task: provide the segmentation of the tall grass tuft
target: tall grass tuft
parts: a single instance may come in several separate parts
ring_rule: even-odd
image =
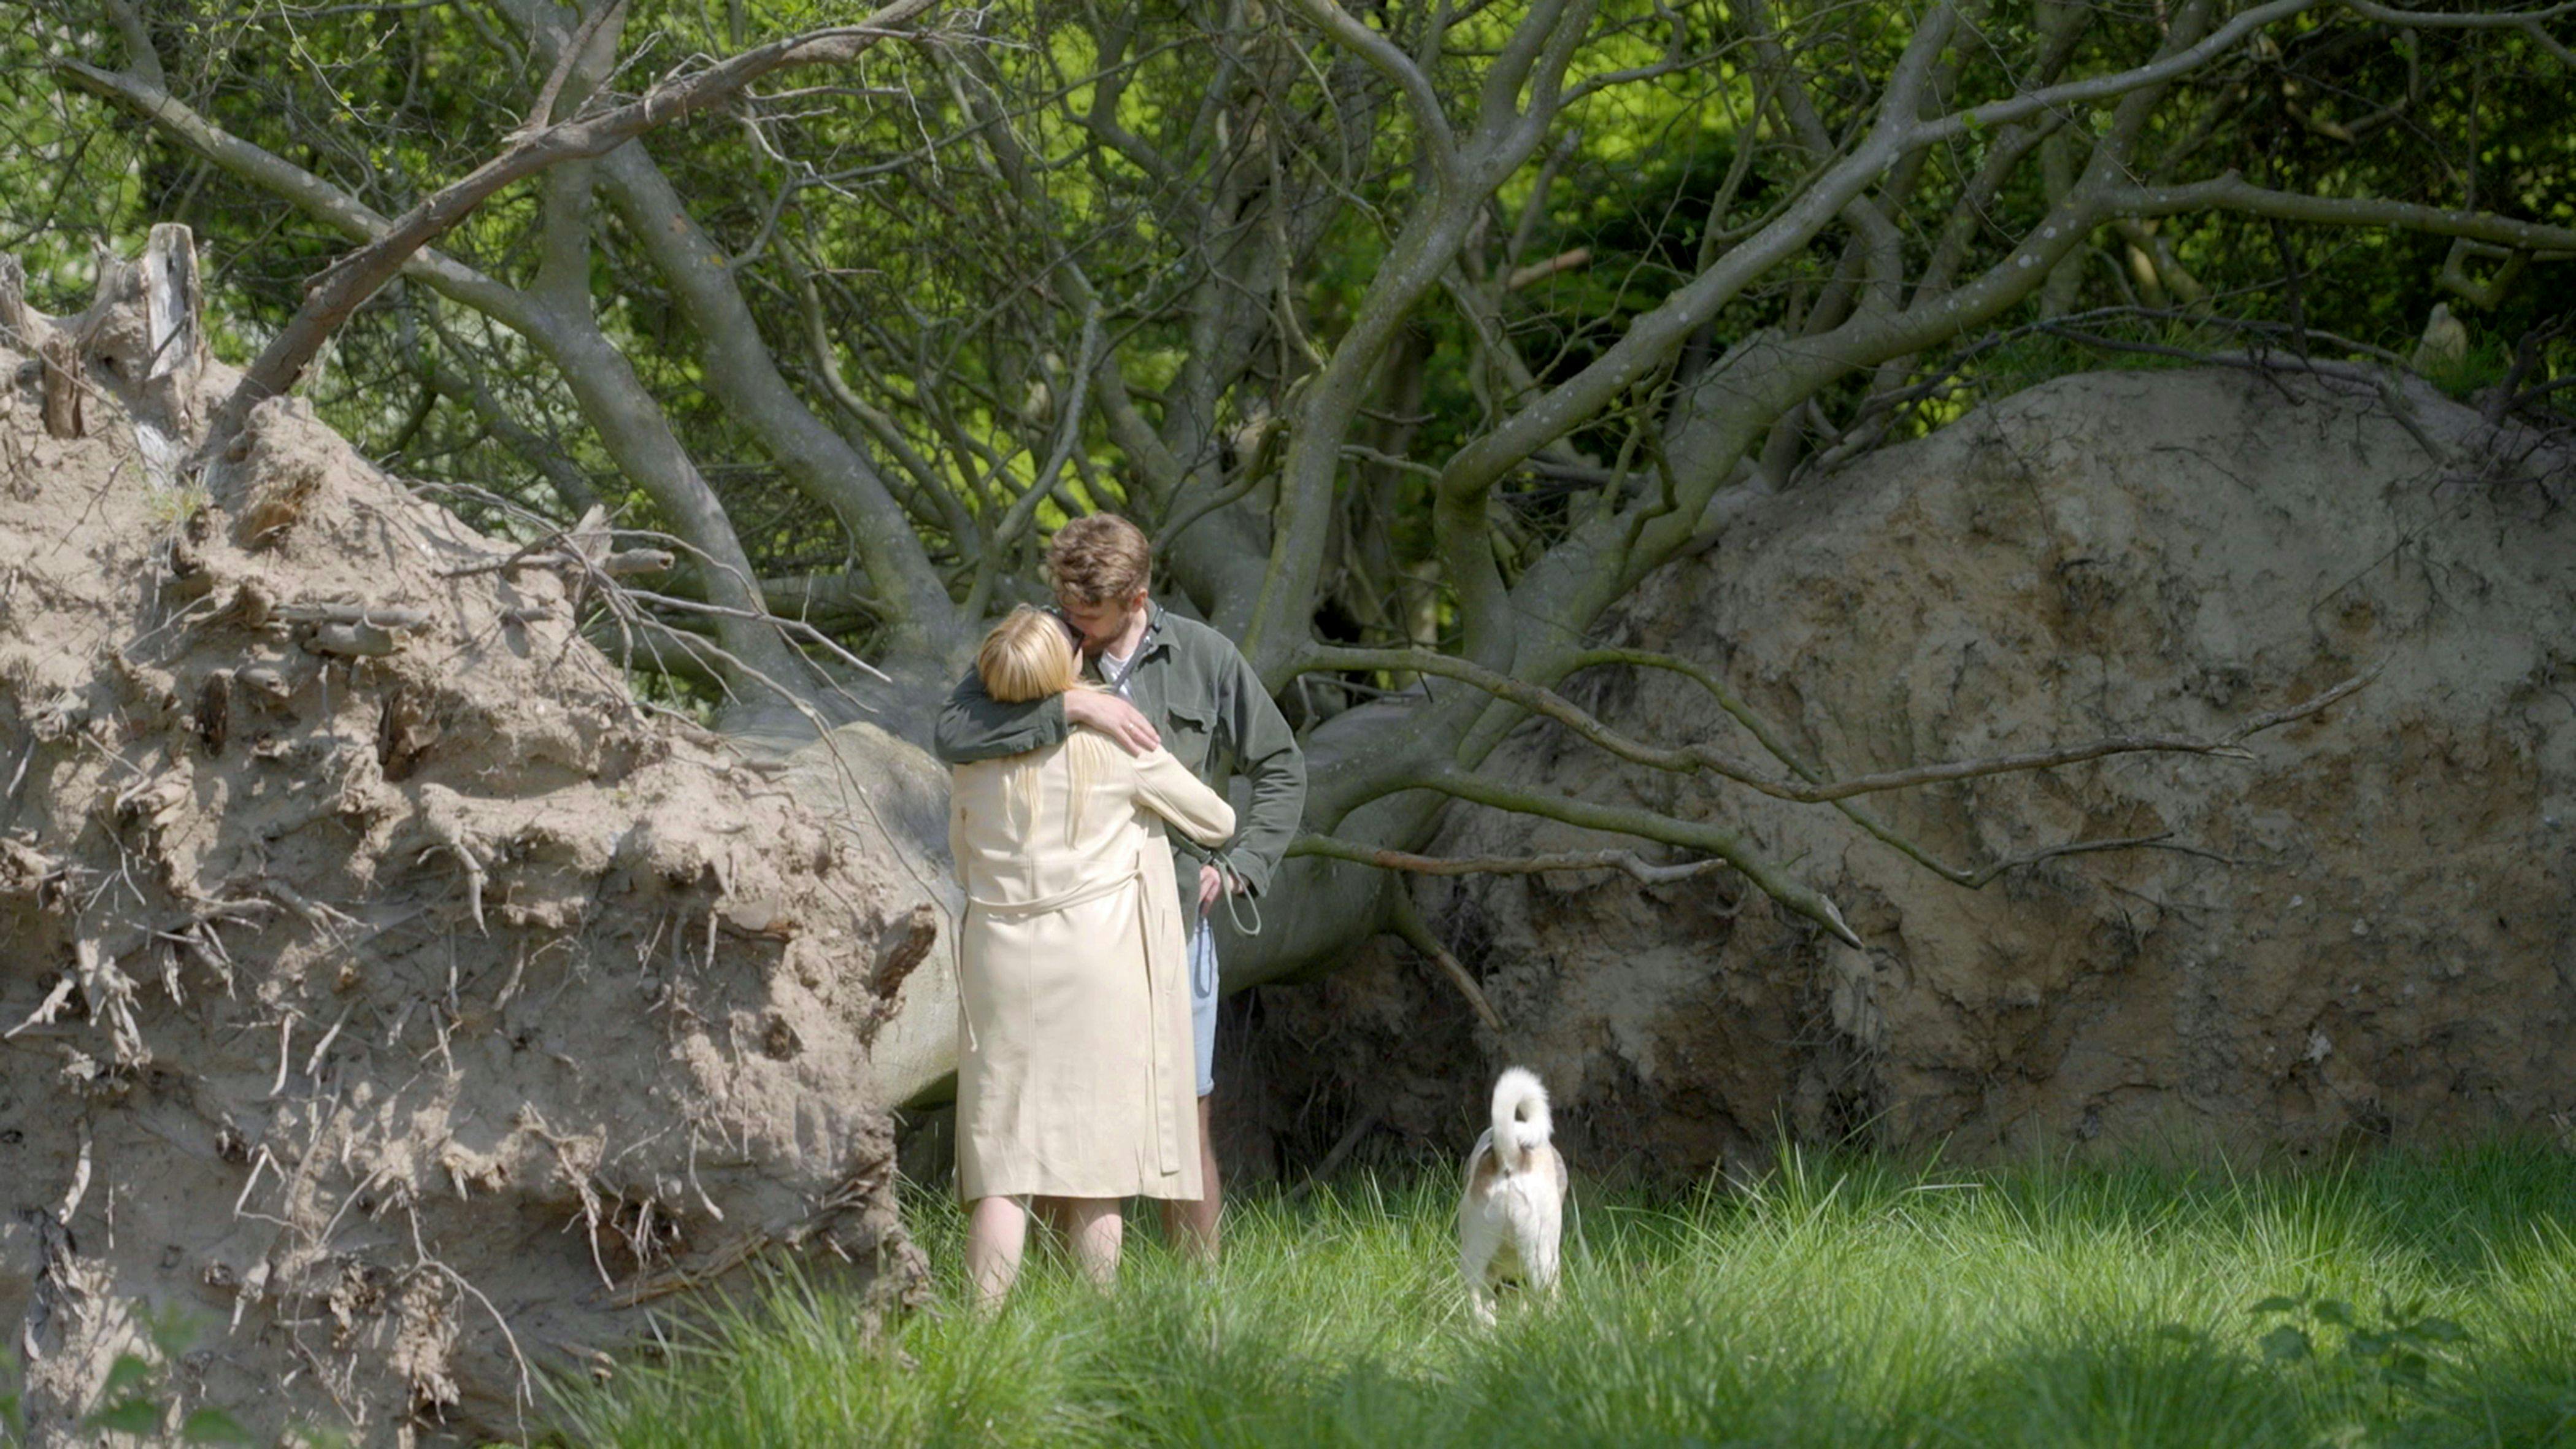
[[[2047,1446],[2576,1445],[2576,1157],[2538,1144],[2503,1144],[2434,1155],[2389,1154],[2292,1175],[2180,1164],[1902,1170],[1878,1161],[1790,1152],[1758,1189],[1661,1197],[1579,1189],[1563,1295],[1477,1330],[1454,1279],[1454,1180],[1360,1181],[1298,1201],[1256,1196],[1231,1211],[1224,1262],[1201,1272],[1135,1232],[1117,1292],[1093,1292],[1062,1262],[1036,1250],[1013,1301],[990,1320],[963,1311],[960,1212],[928,1194],[910,1202],[912,1224],[941,1270],[938,1306],[873,1331],[855,1302],[783,1276],[754,1301],[701,1314],[696,1330],[608,1387],[566,1386],[559,1417],[572,1440],[615,1445],[1366,1445]]]

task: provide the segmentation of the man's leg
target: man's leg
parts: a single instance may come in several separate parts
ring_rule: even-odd
[[[1203,1194],[1197,1201],[1166,1201],[1164,1211],[1167,1237],[1185,1253],[1204,1262],[1214,1262],[1219,1246],[1220,1183],[1211,1130],[1214,1038],[1219,975],[1210,926],[1202,916],[1190,938],[1188,951],[1198,1095],[1197,1102]]]
[[[1179,1222],[1174,1236],[1194,1258],[1211,1263],[1217,1258],[1220,1242],[1221,1185],[1211,1130],[1211,1096],[1200,1096],[1197,1101],[1204,1193],[1201,1199],[1170,1204],[1170,1209]]]

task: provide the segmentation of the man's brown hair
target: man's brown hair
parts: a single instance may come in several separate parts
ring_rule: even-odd
[[[1147,586],[1150,574],[1150,544],[1140,529],[1124,518],[1111,513],[1097,513],[1070,520],[1053,535],[1046,556],[1046,571],[1057,596],[1086,606],[1129,599]]]

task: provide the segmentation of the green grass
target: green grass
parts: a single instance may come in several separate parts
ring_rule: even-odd
[[[2576,1445],[2576,1157],[2535,1145],[2499,1145],[2438,1156],[2386,1155],[2295,1175],[2173,1165],[1911,1172],[1857,1159],[1792,1158],[1757,1191],[1662,1199],[1579,1191],[1565,1295],[1552,1309],[1521,1306],[1490,1332],[1472,1327],[1451,1269],[1453,1181],[1361,1182],[1298,1202],[1255,1197],[1233,1211],[1222,1267],[1200,1274],[1133,1232],[1121,1287],[1109,1297],[1083,1287],[1063,1262],[1036,1253],[1010,1307],[990,1321],[959,1311],[961,1215],[928,1196],[911,1203],[916,1230],[940,1272],[938,1310],[901,1317],[872,1339],[856,1302],[784,1279],[756,1304],[723,1310],[661,1362],[630,1370],[608,1391],[569,1390],[563,1420],[575,1441],[632,1445],[828,1444],[1509,1445]],[[2253,1310],[2274,1294],[2305,1300],[2295,1309]]]

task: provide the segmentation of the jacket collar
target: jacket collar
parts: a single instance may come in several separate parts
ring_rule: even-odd
[[[1147,655],[1158,650],[1168,650],[1171,644],[1166,631],[1166,610],[1149,596],[1147,605],[1148,622],[1146,630],[1140,640],[1135,658],[1140,662]]]
[[[1165,608],[1149,596],[1147,604],[1148,624],[1139,641],[1136,653],[1130,657],[1130,672],[1148,656],[1156,652],[1168,652],[1172,645],[1166,625],[1168,616]],[[1100,672],[1103,656],[1088,656],[1084,662],[1085,668],[1095,673]],[[1062,611],[1050,603],[1047,610],[1062,619]]]
[[[1146,629],[1140,637],[1136,652],[1130,658],[1132,662],[1139,662],[1148,655],[1159,650],[1168,650],[1170,643],[1166,629],[1167,611],[1149,596],[1146,608],[1148,620]],[[1104,656],[1093,656],[1095,661]]]

